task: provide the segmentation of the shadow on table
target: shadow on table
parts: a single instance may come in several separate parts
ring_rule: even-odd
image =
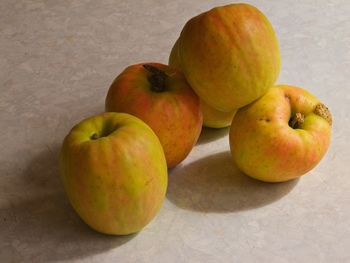
[[[223,137],[226,136],[229,132],[230,127],[217,129],[213,128],[203,127],[199,138],[197,142],[197,144],[205,144]]]
[[[32,262],[45,262],[80,258],[84,258],[90,255],[98,254],[122,245],[132,239],[136,235],[122,236],[110,236],[97,233],[88,227],[77,215],[71,207],[64,193],[62,185],[59,178],[58,159],[58,147],[53,147],[34,158],[24,173],[21,183],[25,184],[22,201],[17,200],[8,207],[0,209],[0,234],[2,241],[2,252],[0,252],[0,258],[5,262],[15,262],[19,261]]]
[[[179,207],[186,209],[204,212],[232,212],[251,209],[263,206],[273,202],[281,198],[293,189],[293,187],[297,184],[298,180],[294,180],[283,183],[266,183],[255,180],[241,173],[233,163],[229,151],[205,157],[178,169],[174,169],[169,175],[169,181],[167,197],[170,201]]]

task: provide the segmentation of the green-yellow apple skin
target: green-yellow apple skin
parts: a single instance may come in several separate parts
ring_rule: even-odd
[[[105,107],[106,111],[117,112],[123,112],[131,114],[141,119],[150,126],[158,137],[163,147],[167,162],[168,168],[174,167],[186,158],[196,143],[200,134],[202,126],[202,116],[199,98],[189,85],[182,73],[174,68],[158,63],[140,63],[128,67],[117,77],[109,88],[105,103]],[[151,67],[150,71],[159,70],[164,73],[159,73],[152,74],[144,66]],[[160,87],[153,87],[157,85]]]
[[[186,23],[173,49],[169,62],[172,66],[176,56],[176,60],[190,85],[199,96],[203,100],[212,107],[223,112],[229,112],[246,105],[263,95],[274,83],[279,75],[280,67],[280,55],[277,38],[271,24],[263,13],[253,6],[248,4],[232,4],[214,8],[191,19]]]
[[[177,39],[173,47],[172,47],[168,61],[169,66],[173,67],[179,70],[183,70],[181,69],[181,65],[179,59],[179,43],[179,39]]]
[[[278,85],[271,88],[264,96],[250,104],[238,110],[231,125],[229,137],[232,156],[239,169],[249,176],[262,181],[271,182],[281,182],[290,180],[301,176],[309,171],[317,165],[326,152],[330,143],[332,120],[331,114],[326,106],[317,98],[304,89],[287,85]]]
[[[217,110],[210,106],[202,100],[201,101],[201,108],[203,116],[203,126],[211,128],[220,128],[229,127],[231,124],[235,114],[237,110],[234,110],[229,112],[225,112]]]
[[[122,113],[105,113],[100,115],[87,118],[72,128],[64,140],[60,155],[60,168],[63,185],[71,204],[80,217],[92,228],[101,233],[117,235],[125,235],[137,232],[150,222],[160,209],[167,189],[167,168],[164,153],[159,140],[150,127],[136,117]]]
[[[203,120],[203,126],[211,128],[222,128],[230,126],[233,118],[237,110],[236,109],[228,112],[224,112],[216,109],[212,107],[206,103],[201,99],[200,98],[201,112],[202,110]],[[177,40],[171,51],[171,53],[169,59],[169,65],[181,71],[181,67],[178,61],[178,57],[176,54],[177,50],[178,40]]]

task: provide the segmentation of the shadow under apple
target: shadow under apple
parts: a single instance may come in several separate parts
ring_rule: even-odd
[[[71,207],[65,194],[59,178],[58,158],[59,146],[51,147],[34,158],[23,174],[18,185],[18,189],[23,189],[23,198],[18,198],[18,194],[7,207],[0,208],[0,235],[2,240],[0,258],[5,262],[45,262],[80,258],[84,258],[90,255],[98,254],[104,251],[116,248],[131,240],[136,235],[120,236],[110,236],[101,234],[89,228],[78,216]]]
[[[186,209],[202,212],[233,212],[251,209],[264,206],[281,198],[290,192],[297,183],[298,179],[283,183],[265,183],[251,178],[240,172],[233,162],[229,151],[227,151],[205,157],[178,169],[173,169],[169,175],[169,182],[167,196],[168,200],[177,206]]]
[[[230,127],[222,128],[217,129],[215,128],[202,127],[202,130],[199,138],[197,142],[197,144],[205,144],[223,137],[227,135],[229,132]]]

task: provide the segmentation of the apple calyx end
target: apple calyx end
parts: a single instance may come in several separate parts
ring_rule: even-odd
[[[155,92],[162,92],[166,90],[166,87],[165,82],[168,76],[167,75],[164,71],[152,65],[148,64],[143,64],[142,66],[151,74],[148,78],[149,83],[150,81],[151,86],[151,90]]]
[[[97,133],[95,133],[91,135],[90,138],[92,140],[97,140],[99,137]]]
[[[298,113],[294,113],[296,114],[290,118],[289,122],[289,126],[294,129],[298,129],[303,123],[305,118],[303,114],[299,112],[296,112]]]
[[[330,125],[332,125],[332,116],[328,108],[322,103],[318,103],[320,104],[317,104],[314,110],[314,113],[319,116],[326,120],[329,124]]]

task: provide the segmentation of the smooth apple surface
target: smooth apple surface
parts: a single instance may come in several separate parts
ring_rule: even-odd
[[[74,127],[65,138],[61,149],[60,160],[61,179],[70,202],[77,213],[90,227],[102,233],[120,235],[130,234],[140,231],[158,212],[165,196],[167,185],[167,169],[165,157],[160,142],[150,127],[136,117],[122,113],[104,113],[104,114],[87,118]]]
[[[233,159],[239,168],[246,174],[257,179],[268,182],[278,182],[287,181],[298,177],[306,173],[316,166],[322,158],[326,152],[330,143],[332,119],[331,114],[326,106],[317,98],[304,89],[287,85],[277,85],[269,90],[264,96],[250,104],[238,110],[230,128],[230,146]]]
[[[213,108],[225,112],[229,112],[246,105],[263,95],[274,83],[279,75],[280,67],[280,56],[277,39],[271,24],[262,12],[248,4],[232,4],[214,8],[193,18],[187,22],[172,50],[169,60],[170,65],[177,65],[181,69],[190,85],[199,96],[203,100]]]
[[[181,66],[179,59],[180,59],[179,54],[179,39],[177,39],[171,50],[168,62],[170,66],[175,68],[182,71]]]
[[[236,109],[228,112],[224,112],[216,109],[212,107],[205,102],[201,99],[200,98],[201,109],[203,117],[203,126],[211,128],[222,128],[230,126],[233,118],[237,110]],[[181,67],[179,62],[177,53],[178,51],[178,39],[172,48],[171,53],[169,59],[169,65],[181,71]]]
[[[211,128],[220,128],[229,127],[231,124],[235,114],[237,110],[235,110],[228,112],[224,112],[217,110],[210,106],[202,100],[201,101],[201,108],[203,116],[203,126]]]
[[[157,63],[142,63],[127,67],[113,82],[107,94],[105,105],[106,111],[121,112],[125,112],[137,116],[150,126],[159,138],[164,150],[167,162],[169,168],[175,166],[185,159],[197,141],[201,131],[202,123],[202,114],[200,108],[200,102],[198,97],[188,84],[186,80],[181,72],[169,66]]]

